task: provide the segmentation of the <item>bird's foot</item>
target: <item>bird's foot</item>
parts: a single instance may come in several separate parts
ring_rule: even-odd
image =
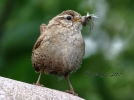
[[[36,83],[32,83],[35,85],[39,86],[44,87],[44,85],[39,83],[34,84]]]
[[[79,95],[74,92],[75,91],[70,90],[66,90],[66,92],[74,95],[74,96],[78,96]]]

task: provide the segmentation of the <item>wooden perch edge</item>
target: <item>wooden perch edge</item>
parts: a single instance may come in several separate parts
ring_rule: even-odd
[[[10,79],[2,77],[0,77],[0,100],[85,100],[77,96],[74,96],[70,94],[56,90],[47,88],[46,87],[42,87],[26,83]]]

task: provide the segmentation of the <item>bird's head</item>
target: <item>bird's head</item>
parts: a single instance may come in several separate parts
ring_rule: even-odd
[[[63,27],[67,27],[71,28],[80,29],[81,31],[82,25],[85,26],[86,26],[88,22],[92,19],[92,15],[89,15],[88,12],[86,16],[81,16],[78,12],[71,10],[67,10],[65,11],[64,11],[55,17],[50,21],[50,24],[59,24],[63,26]]]

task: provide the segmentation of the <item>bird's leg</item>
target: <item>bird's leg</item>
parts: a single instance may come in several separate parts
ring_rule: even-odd
[[[70,89],[70,90],[65,91],[69,93],[77,96],[78,94],[75,93],[73,88],[69,79],[69,75],[68,74],[64,76],[68,82]]]
[[[41,84],[40,85],[40,81],[42,74],[42,72],[40,72],[40,74],[36,83],[36,85],[40,86],[44,86]]]

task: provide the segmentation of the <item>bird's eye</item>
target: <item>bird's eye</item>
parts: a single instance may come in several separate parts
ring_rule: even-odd
[[[71,20],[71,17],[69,16],[67,16],[67,20]]]

